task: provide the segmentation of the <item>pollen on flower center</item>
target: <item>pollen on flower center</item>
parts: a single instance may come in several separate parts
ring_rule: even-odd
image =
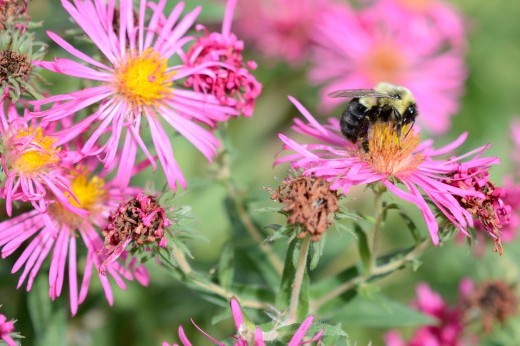
[[[389,43],[385,43],[375,47],[368,55],[365,60],[365,68],[368,75],[372,78],[374,82],[384,81],[392,83],[400,83],[400,76],[405,64],[403,57],[395,47]]]
[[[398,173],[403,173],[415,169],[424,159],[423,155],[415,153],[414,152],[420,141],[419,136],[410,129],[413,124],[409,124],[402,127],[399,133],[393,123],[385,122],[377,122],[369,129],[367,141],[368,147],[368,152],[360,151],[360,156],[366,161],[368,161],[377,172],[384,174],[392,175]]]
[[[105,184],[103,179],[97,176],[94,176],[89,179],[85,171],[80,171],[75,177],[72,182],[72,191],[75,197],[74,199],[71,195],[69,198],[71,204],[77,207],[90,211],[94,211],[106,195]]]
[[[172,72],[167,72],[167,59],[162,58],[159,54],[150,48],[137,57],[132,57],[122,66],[115,72],[117,77],[116,86],[119,93],[128,99],[133,106],[151,105],[163,99],[170,89]]]
[[[71,189],[74,195],[75,196],[69,195],[68,198],[71,205],[88,211],[92,214],[98,212],[106,195],[105,183],[103,179],[97,176],[89,178],[85,169],[80,167],[74,174],[71,184]],[[83,218],[64,208],[66,207],[57,202],[49,206],[49,212],[53,218],[67,224],[74,226],[82,222]]]
[[[55,147],[56,138],[44,135],[41,128],[29,128],[21,130],[8,140],[7,147],[13,169],[20,173],[27,174],[32,174],[40,172],[49,166],[59,161],[58,153],[59,149]]]

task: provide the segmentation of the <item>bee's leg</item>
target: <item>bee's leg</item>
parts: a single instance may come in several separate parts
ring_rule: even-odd
[[[362,141],[361,146],[362,144],[362,149],[363,149],[365,153],[369,153],[370,148],[369,147],[369,143],[367,138],[363,138]]]

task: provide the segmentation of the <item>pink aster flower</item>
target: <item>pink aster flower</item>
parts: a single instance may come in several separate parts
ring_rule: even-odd
[[[18,289],[27,279],[27,292],[31,289],[34,280],[39,271],[44,260],[50,255],[49,286],[49,295],[53,300],[61,294],[66,274],[68,278],[71,311],[74,316],[79,306],[86,298],[93,270],[97,271],[105,259],[101,253],[103,249],[103,240],[99,231],[105,227],[110,210],[129,195],[139,192],[134,188],[122,188],[113,181],[107,182],[102,176],[92,175],[96,167],[84,165],[70,168],[69,176],[71,183],[73,196],[69,195],[70,203],[87,212],[87,216],[77,214],[65,209],[60,201],[50,201],[46,213],[42,213],[37,210],[30,211],[0,223],[0,244],[2,258],[6,258],[18,250],[22,250],[20,256],[12,268],[13,273],[23,270],[18,283]],[[109,279],[110,277],[121,288],[127,288],[124,279],[131,280],[135,279],[145,286],[149,280],[145,267],[137,265],[136,259],[128,258],[126,252],[118,262],[112,262],[106,269],[106,275],[97,273],[109,304],[113,305],[113,295]],[[81,282],[78,286],[78,272],[77,243],[80,238],[87,253]]]
[[[441,296],[435,292],[425,283],[421,283],[416,287],[417,297],[417,301],[413,304],[417,310],[422,312],[427,315],[434,317],[437,321],[434,325],[424,326],[416,330],[411,340],[407,342],[403,340],[397,331],[390,331],[385,336],[385,342],[387,346],[421,346],[425,345],[432,346],[455,346],[472,345],[465,342],[463,336],[465,329],[463,318],[463,310],[459,307],[451,307],[445,303]],[[464,285],[461,283],[461,296],[464,296]]]
[[[68,179],[64,176],[62,168],[62,161],[64,154],[57,144],[58,139],[50,133],[48,126],[32,120],[28,117],[28,111],[24,107],[24,113],[21,117],[16,109],[15,104],[10,102],[5,98],[0,98],[0,144],[2,148],[1,163],[5,177],[1,189],[1,197],[5,198],[7,214],[11,216],[13,201],[31,202],[35,209],[44,212],[46,208],[45,199],[50,193],[70,211],[81,212],[71,204],[65,194],[70,192],[70,185]]]
[[[214,76],[214,72],[204,64],[191,68],[181,65],[168,66],[168,60],[175,57],[191,38],[185,35],[200,11],[200,6],[180,19],[185,3],[179,2],[167,17],[163,13],[167,0],[161,0],[156,3],[148,0],[140,0],[138,11],[134,18],[133,0],[120,0],[116,11],[116,1],[94,0],[62,0],[62,5],[72,18],[99,49],[104,59],[100,62],[80,51],[53,32],[48,32],[49,37],[65,50],[86,64],[81,64],[69,59],[59,58],[53,62],[37,61],[35,65],[59,73],[94,81],[97,85],[66,94],[53,96],[33,103],[40,105],[58,102],[52,109],[33,113],[34,117],[42,117],[49,122],[71,117],[80,110],[94,106],[96,110],[70,128],[64,128],[59,134],[61,143],[88,131],[92,131],[81,150],[82,155],[99,155],[107,168],[115,166],[119,143],[123,141],[120,157],[125,158],[119,164],[118,174],[122,182],[130,180],[129,172],[135,161],[138,146],[155,167],[155,159],[143,141],[141,123],[145,120],[148,124],[154,146],[170,187],[175,189],[178,183],[185,188],[186,182],[173,154],[171,142],[161,122],[163,120],[188,140],[210,161],[215,155],[219,142],[210,131],[201,125],[214,126],[217,121],[224,121],[237,112],[231,108],[222,106],[215,96],[179,87],[183,79],[195,73]]]
[[[453,172],[452,177],[446,179],[448,183],[459,188],[470,191],[480,192],[481,196],[467,196],[459,199],[460,204],[476,218],[476,228],[485,232],[492,238],[495,244],[495,251],[501,254],[503,251],[501,239],[502,228],[510,223],[511,206],[504,202],[506,190],[496,186],[490,182],[488,171],[480,167],[472,168],[459,167],[457,171]]]
[[[313,51],[312,64],[309,74],[311,82],[323,85],[321,102],[328,110],[344,101],[340,99],[334,99],[327,96],[331,92],[344,89],[372,88],[380,82],[388,82],[392,84],[405,86],[411,90],[419,106],[420,116],[417,121],[422,124],[430,131],[439,134],[449,130],[450,118],[457,110],[465,76],[463,57],[460,50],[448,49],[424,32],[410,30],[387,15],[376,17],[368,11],[355,11],[346,6],[338,6],[334,10],[328,11],[319,17],[320,21],[313,35],[316,46]]]
[[[431,201],[447,219],[462,232],[467,235],[467,227],[473,226],[472,214],[459,203],[459,198],[472,197],[483,197],[482,193],[453,186],[446,181],[462,167],[466,169],[487,169],[492,165],[498,163],[498,159],[481,157],[488,146],[483,146],[461,156],[454,156],[443,160],[441,156],[448,155],[465,141],[466,135],[461,136],[453,142],[439,149],[435,149],[431,140],[421,142],[418,133],[411,131],[409,125],[398,131],[391,123],[377,122],[371,126],[367,138],[368,152],[361,144],[355,145],[342,136],[337,118],[331,118],[326,125],[319,124],[311,114],[295,99],[289,98],[307,120],[296,119],[293,129],[318,142],[311,144],[301,144],[282,134],[278,135],[284,144],[284,148],[295,153],[278,158],[274,164],[289,162],[294,169],[300,169],[304,175],[313,175],[331,182],[331,190],[341,189],[346,194],[353,185],[380,183],[399,198],[414,204],[420,209],[434,244],[439,244],[438,225],[435,214],[429,204]]]
[[[6,316],[2,314],[0,314],[0,340],[4,342],[9,346],[15,346],[17,345],[13,337],[14,330],[15,330],[13,321],[8,321]]]
[[[504,196],[503,194],[502,200],[504,204],[510,207],[511,212],[509,216],[509,223],[503,226],[501,230],[501,238],[504,243],[509,243],[516,239],[518,234],[518,230],[520,227],[520,186],[514,183],[507,179],[503,188]]]
[[[245,44],[230,31],[237,0],[228,0],[221,32],[208,32],[204,26],[198,24],[197,29],[204,32],[204,36],[199,37],[183,58],[185,65],[190,68],[195,68],[203,64],[211,65],[210,69],[214,75],[194,73],[186,78],[185,86],[193,89],[197,92],[214,95],[222,105],[233,107],[248,117],[252,115],[256,98],[260,95],[262,86],[250,72],[258,67],[254,61],[244,61],[242,54]]]
[[[282,59],[293,66],[301,65],[308,59],[308,51],[311,44],[311,36],[314,32],[317,19],[325,9],[331,6],[332,1],[327,0],[250,0],[238,2],[238,16],[236,24],[237,30],[255,45],[260,53],[272,58]]]
[[[380,18],[385,17],[384,20],[393,21],[407,30],[430,36],[430,40],[443,44],[447,43],[456,48],[463,48],[465,45],[465,37],[464,18],[451,4],[446,1],[440,0],[378,0],[368,10],[370,16],[374,16]]]
[[[230,304],[233,317],[237,332],[233,345],[238,346],[265,346],[268,338],[264,332],[259,327],[255,327],[253,323],[243,314],[242,309],[237,299],[232,298]],[[297,346],[307,344],[321,340],[323,331],[318,332],[317,334],[310,338],[304,338],[312,323],[315,317],[309,316],[303,322],[287,344],[289,346]],[[183,346],[192,346],[181,325],[178,330],[180,340]],[[192,321],[192,322],[199,331],[213,343],[220,346],[225,346],[226,344],[215,339],[202,330]],[[171,345],[164,341],[162,346],[169,346]],[[179,346],[176,344],[172,344],[172,346]]]

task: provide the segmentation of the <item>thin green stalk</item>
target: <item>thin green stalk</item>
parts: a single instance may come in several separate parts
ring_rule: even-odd
[[[323,305],[341,295],[351,289],[361,284],[366,282],[373,277],[388,274],[396,270],[407,263],[421,255],[430,245],[430,241],[426,239],[419,243],[408,253],[404,256],[396,260],[380,266],[375,266],[367,273],[359,276],[347,281],[342,284],[313,302],[311,305],[311,311],[314,313],[320,309]]]
[[[246,299],[240,299],[237,294],[228,290],[221,286],[209,281],[203,281],[196,278],[194,274],[195,272],[187,260],[183,252],[174,244],[172,247],[172,253],[180,270],[184,273],[186,282],[195,286],[201,290],[209,292],[229,300],[234,297],[239,299],[241,306],[269,311],[276,311],[276,309],[270,304],[259,301]]]
[[[370,271],[372,271],[376,266],[377,255],[379,242],[380,233],[382,228],[384,212],[384,207],[382,201],[382,197],[383,193],[378,191],[375,194],[374,201],[376,213],[376,218],[373,229],[372,234],[372,241],[370,255]]]
[[[303,241],[300,248],[300,251],[295,273],[295,277],[293,282],[290,300],[288,315],[287,319],[288,323],[292,323],[296,322],[298,317],[297,314],[303,280],[306,268],[307,263],[307,259],[310,245],[310,237],[306,236]]]

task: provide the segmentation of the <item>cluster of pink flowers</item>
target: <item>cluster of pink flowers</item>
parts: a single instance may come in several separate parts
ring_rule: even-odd
[[[463,317],[463,310],[461,306],[449,306],[438,293],[434,292],[426,283],[421,283],[416,287],[417,300],[413,305],[417,310],[436,319],[435,324],[421,327],[415,331],[412,337],[409,341],[404,341],[397,331],[390,331],[385,336],[385,342],[387,346],[417,346],[421,345],[438,346],[446,345],[455,346],[471,345],[462,339],[465,328]],[[460,293],[461,297],[460,302],[469,294],[469,290],[472,283],[466,280],[462,280],[460,287]]]
[[[245,44],[231,32],[232,19],[237,0],[230,0],[227,5],[221,33],[215,32],[210,33],[200,24],[196,29],[204,31],[204,36],[197,38],[196,42],[188,51],[183,60],[186,66],[191,67],[200,66],[207,63],[213,74],[205,73],[194,73],[186,79],[185,86],[192,88],[196,91],[214,95],[222,105],[234,107],[246,116],[252,116],[255,101],[261,92],[261,85],[249,71],[257,68],[255,61],[244,62],[242,54]]]
[[[309,76],[312,82],[323,86],[321,100],[325,110],[329,110],[340,103],[342,99],[333,99],[327,96],[331,92],[342,89],[371,88],[382,81],[405,86],[411,90],[418,103],[421,116],[416,120],[432,133],[439,134],[447,132],[450,127],[450,117],[457,112],[466,72],[464,66],[464,35],[462,21],[459,15],[448,6],[439,1],[430,1],[432,6],[421,11],[412,11],[402,3],[412,3],[412,1],[396,0],[375,1],[374,5],[356,11],[345,4],[339,5],[322,14],[312,36],[315,43]]]
[[[404,340],[397,331],[392,330],[385,334],[385,342],[387,346],[418,346],[422,345],[437,346],[449,345],[454,346],[466,346],[479,344],[478,330],[489,334],[497,322],[502,324],[518,313],[518,299],[515,287],[499,279],[492,279],[477,284],[467,277],[460,281],[458,301],[454,304],[450,305],[445,302],[441,295],[434,291],[425,283],[421,283],[416,287],[417,299],[412,306],[419,311],[434,318],[435,322],[429,325],[422,326],[415,330],[409,342]]]
[[[143,189],[130,186],[130,179],[149,164],[155,169],[159,160],[170,188],[186,187],[186,181],[174,156],[172,145],[163,122],[191,142],[209,161],[215,157],[220,144],[213,132],[218,123],[242,114],[250,116],[262,88],[251,73],[257,64],[242,59],[243,43],[230,31],[236,0],[229,0],[221,34],[205,32],[199,39],[188,34],[201,10],[200,6],[183,15],[184,2],[179,2],[169,13],[165,13],[167,0],[152,1],[140,0],[136,9],[132,0],[61,0],[63,7],[99,51],[102,58],[98,60],[78,49],[57,34],[49,31],[48,35],[57,45],[77,59],[57,58],[53,61],[33,61],[34,66],[92,82],[89,86],[79,90],[32,101],[21,100],[16,105],[9,100],[7,89],[0,99],[0,121],[1,165],[5,175],[0,192],[6,203],[7,213],[14,216],[0,223],[0,247],[3,258],[20,253],[12,272],[22,271],[17,287],[26,283],[29,291],[47,256],[51,257],[49,273],[49,295],[53,300],[60,295],[68,277],[71,313],[75,314],[86,297],[93,272],[97,273],[109,304],[114,302],[109,278],[124,290],[127,280],[136,280],[145,286],[149,279],[146,269],[127,250],[128,242],[134,240],[138,245],[154,242],[163,247],[167,244],[164,229],[170,225],[163,211],[151,197],[141,194]],[[135,197],[139,203],[132,210],[141,221],[141,229],[127,231],[124,220],[112,211]],[[20,213],[15,209],[21,201],[31,203],[32,209]],[[146,122],[155,150],[145,143],[144,133]],[[78,246],[82,246],[87,252],[85,261],[78,261]],[[145,161],[137,163],[138,148],[144,153]],[[23,116],[16,110],[23,108]]]
[[[322,13],[333,6],[333,1],[329,0],[251,0],[247,1],[240,1],[238,5],[237,28],[243,34],[245,38],[252,42],[259,52],[270,58],[283,59],[292,66],[302,65],[308,58],[309,49],[312,45],[312,35]]]

